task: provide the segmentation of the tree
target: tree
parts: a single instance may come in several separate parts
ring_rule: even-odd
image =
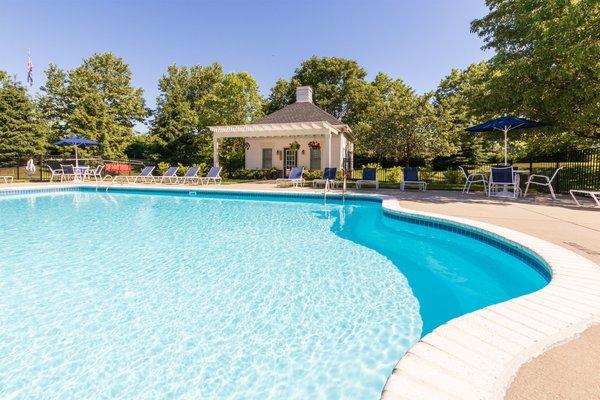
[[[12,158],[42,154],[46,144],[47,126],[39,114],[25,87],[15,80],[10,78],[4,71],[0,71],[0,158]]]
[[[489,66],[485,61],[477,64],[472,64],[466,70],[452,69],[450,74],[440,82],[433,98],[433,103],[439,116],[444,122],[442,128],[449,139],[461,149],[457,153],[445,161],[448,167],[457,164],[478,164],[487,161],[493,154],[493,147],[492,142],[495,138],[490,135],[465,132],[465,128],[480,122],[494,115],[488,111],[492,107],[485,103],[487,87],[487,80],[489,76]]]
[[[145,106],[142,89],[133,87],[131,81],[131,72],[124,60],[109,53],[93,55],[73,70],[66,72],[51,64],[46,72],[47,82],[38,101],[41,110],[50,123],[53,140],[69,135],[83,136],[99,142],[99,146],[88,151],[97,152],[109,158],[117,158],[125,156],[126,147],[134,140],[134,124],[144,122],[149,113]]]
[[[416,95],[412,89],[399,79],[393,80],[384,74],[379,72],[372,84],[377,94],[377,99],[371,106],[367,122],[368,126],[365,130],[363,147],[371,149],[372,154],[401,161],[406,165],[416,159],[430,160],[437,156],[450,154],[455,150],[448,138],[448,134],[442,128],[441,122],[431,102],[431,95]]]
[[[189,164],[212,162],[212,138],[208,126],[216,125],[245,124],[261,115],[263,103],[258,91],[258,85],[253,77],[247,73],[224,73],[221,64],[215,63],[208,66],[193,66],[189,67],[172,65],[168,67],[167,73],[159,80],[160,94],[157,99],[157,106],[151,132],[160,144],[162,156],[173,163],[178,162]],[[222,159],[224,166],[233,169],[227,162],[243,166],[243,140],[224,140]]]
[[[564,132],[573,132],[580,136],[600,138],[600,18],[600,5],[597,0],[579,0],[575,1],[555,0],[536,1],[524,0],[485,0],[490,10],[488,15],[472,22],[471,29],[484,39],[486,48],[495,50],[496,54],[491,59],[492,72],[490,76],[488,96],[493,96],[496,109],[503,113],[513,113],[550,122],[559,136],[564,138]]]
[[[366,72],[356,61],[338,57],[318,57],[314,56],[302,62],[296,70],[290,81],[280,79],[272,89],[267,104],[266,112],[269,113],[277,110],[295,101],[295,87],[306,85],[311,86],[314,91],[314,100],[315,104],[337,118],[350,124],[356,121],[353,117],[354,110],[354,104],[349,101],[352,97],[352,91],[365,80]]]

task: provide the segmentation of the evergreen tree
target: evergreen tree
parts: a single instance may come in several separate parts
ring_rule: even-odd
[[[30,157],[43,154],[46,144],[47,126],[39,114],[34,103],[29,96],[26,89],[23,85],[11,78],[4,72],[0,70],[0,158],[13,159],[19,157]]]

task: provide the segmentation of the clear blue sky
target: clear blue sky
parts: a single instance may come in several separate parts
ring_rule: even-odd
[[[219,61],[227,71],[248,71],[258,80],[261,91],[265,96],[278,77],[289,78],[301,61],[313,55],[326,56],[340,56],[357,60],[373,76],[380,71],[401,78],[419,92],[430,90],[454,67],[460,67],[489,58],[490,54],[481,51],[482,41],[468,29],[470,21],[487,13],[483,0],[410,0],[366,1],[349,0],[189,1],[73,1],[52,0],[44,1],[0,0],[0,67],[25,83],[27,50],[31,48],[35,83],[32,94],[44,83],[43,71],[51,61],[66,69],[77,66],[82,59],[96,52],[110,51],[124,59],[132,68],[134,85],[142,87],[149,106],[154,107],[158,80],[172,62],[183,65],[204,64]]]

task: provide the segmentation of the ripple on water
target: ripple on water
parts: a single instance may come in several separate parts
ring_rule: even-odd
[[[341,216],[352,219],[351,206],[325,206],[321,204],[228,200],[155,196],[74,193],[0,201],[1,254],[0,263],[0,397],[47,398],[191,398],[282,399],[377,398],[396,361],[420,336],[422,325],[418,304],[406,280],[391,261],[375,251],[336,236],[331,229]]]

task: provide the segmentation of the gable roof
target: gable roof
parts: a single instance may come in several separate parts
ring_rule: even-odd
[[[317,122],[325,121],[335,126],[347,125],[338,119],[310,102],[295,102],[258,120],[252,122],[252,124],[263,124],[286,123]]]

